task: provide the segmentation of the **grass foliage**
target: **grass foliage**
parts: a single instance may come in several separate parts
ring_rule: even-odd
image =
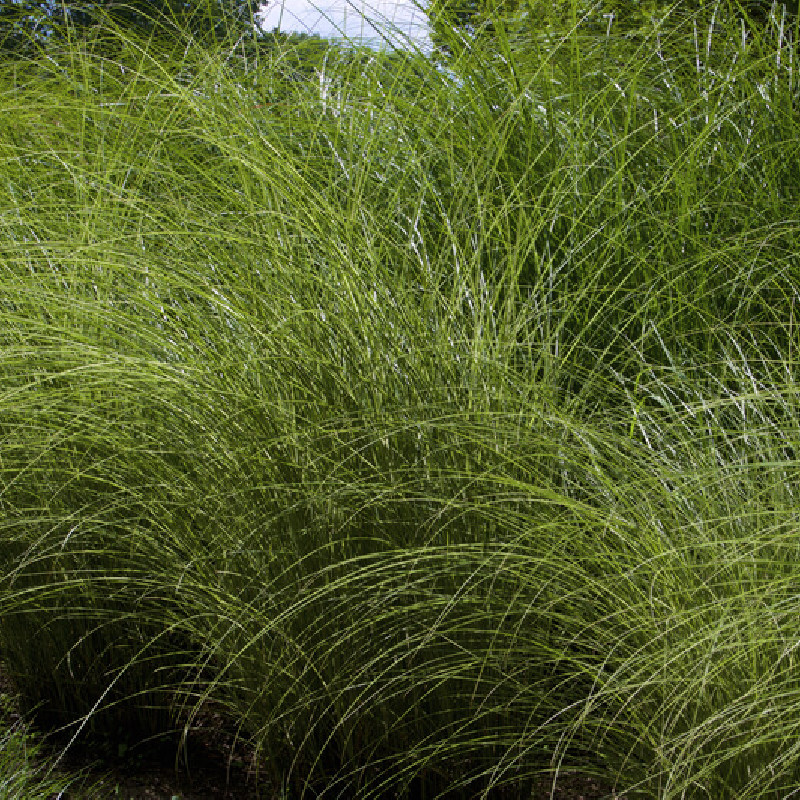
[[[299,80],[281,46],[255,55],[243,46],[211,51],[182,42],[74,41],[30,61],[0,63],[0,653],[26,703],[71,734],[152,736],[188,729],[209,702],[258,750],[262,777],[300,797],[514,793],[579,770],[631,798],[775,798],[800,786],[800,483],[799,123],[796,36],[779,16],[755,33],[721,9],[626,37],[575,29],[559,38],[525,39],[498,31],[493,44],[463,49],[445,70],[419,53],[359,55],[332,49],[313,78]]]
[[[55,776],[44,774],[47,769],[47,760],[43,756],[40,743],[33,732],[18,717],[13,698],[0,691],[0,717],[2,728],[0,735],[0,800],[52,800],[66,797],[67,792],[71,792],[76,783],[61,775]]]

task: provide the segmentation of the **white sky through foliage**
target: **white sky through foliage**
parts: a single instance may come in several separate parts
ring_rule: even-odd
[[[275,0],[271,3],[263,6],[260,15],[263,29],[269,31],[277,28],[285,32],[295,32],[315,33],[325,38],[347,38],[366,43],[380,44],[382,30],[390,34],[390,38],[396,43],[405,38],[422,47],[429,42],[425,12],[411,0]]]

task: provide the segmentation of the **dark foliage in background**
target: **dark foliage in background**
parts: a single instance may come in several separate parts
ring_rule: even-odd
[[[36,47],[64,37],[67,29],[84,32],[106,23],[147,35],[172,30],[178,25],[199,39],[218,40],[252,31],[255,23],[253,17],[259,6],[247,0],[206,0],[202,2],[190,3],[179,0],[105,0],[99,2],[32,2],[12,0],[0,0],[0,50],[15,53],[29,52]]]
[[[535,35],[548,30],[565,32],[578,23],[584,30],[605,34],[612,23],[616,32],[630,35],[641,30],[654,18],[669,14],[674,24],[687,17],[707,11],[710,18],[720,3],[707,0],[591,0],[575,3],[562,0],[430,0],[428,12],[432,40],[442,54],[453,56],[474,39],[486,40],[496,37],[498,24],[511,34]],[[773,10],[773,0],[723,0],[724,5],[729,6],[740,16],[751,33],[763,29]],[[785,8],[791,23],[797,20],[798,0],[774,3],[774,10],[779,17]]]

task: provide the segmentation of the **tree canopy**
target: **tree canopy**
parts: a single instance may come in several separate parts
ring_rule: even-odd
[[[469,41],[490,39],[496,35],[499,24],[511,30],[542,31],[549,29],[562,29],[573,24],[576,14],[585,26],[605,30],[612,19],[616,30],[631,32],[638,29],[655,16],[669,11],[678,18],[684,13],[697,13],[706,8],[710,13],[717,4],[711,0],[636,0],[578,0],[573,8],[573,0],[431,0],[428,11],[432,40],[439,50],[451,55]],[[749,27],[766,23],[772,6],[771,0],[730,0],[730,4],[745,20]],[[798,0],[779,0],[778,6],[784,5],[791,16],[798,14]]]
[[[0,49],[18,51],[59,38],[67,27],[77,30],[89,30],[105,22],[146,34],[152,34],[179,25],[196,37],[220,40],[232,34],[240,34],[253,29],[257,5],[249,0],[208,0],[192,3],[181,0],[101,0],[97,2],[72,2],[52,0],[0,0]]]
[[[52,4],[48,2],[29,2],[25,0],[0,0],[0,51],[19,51],[27,49],[30,44],[37,39],[43,38],[50,25],[50,20],[52,12]]]

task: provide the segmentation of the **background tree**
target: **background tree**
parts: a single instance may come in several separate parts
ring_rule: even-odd
[[[690,14],[713,9],[717,3],[712,0],[631,0],[522,0],[433,0],[427,7],[432,40],[439,50],[450,55],[471,41],[491,39],[497,32],[498,24],[512,31],[543,32],[549,29],[564,30],[577,17],[586,28],[605,32],[612,18],[615,30],[631,33],[641,28],[655,16],[670,11],[677,21],[684,12]],[[772,0],[730,0],[730,4],[742,17],[749,27],[756,28],[767,23],[772,6]],[[794,19],[798,13],[798,0],[778,0],[778,11],[783,4]]]
[[[431,0],[428,6],[428,17],[432,40],[439,50],[451,55],[460,49],[466,41],[493,33],[495,22],[500,19],[510,19],[521,12],[521,0]]]
[[[177,24],[188,30],[195,36],[219,39],[231,34],[248,32],[253,29],[256,6],[248,0],[208,0],[192,3],[181,0],[103,0],[97,3],[71,2],[62,4],[64,13],[71,23],[79,27],[91,26],[106,17],[122,27],[150,32],[163,24]]]
[[[0,52],[14,52],[18,53],[28,51],[33,47],[36,41],[44,38],[52,26],[52,19],[53,3],[47,1],[39,2],[30,2],[26,0],[0,0]]]
[[[217,40],[249,33],[254,30],[257,4],[248,0],[208,0],[192,3],[181,0],[101,0],[97,2],[75,2],[51,0],[36,2],[13,0],[0,0],[0,47],[6,51],[18,52],[61,38],[67,28],[87,32],[107,23],[145,35],[173,31],[179,26],[196,37],[208,40]]]

